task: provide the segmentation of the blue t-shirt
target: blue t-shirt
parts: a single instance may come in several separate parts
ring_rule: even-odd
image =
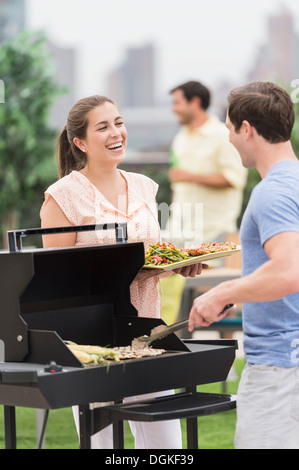
[[[242,273],[245,277],[269,260],[263,247],[264,243],[273,236],[282,232],[291,231],[299,232],[299,163],[290,161],[285,161],[275,164],[267,175],[253,190],[242,221],[240,232],[242,251]],[[243,310],[244,348],[247,362],[251,363],[275,365],[279,367],[289,367],[298,366],[298,361],[294,361],[294,348],[298,348],[299,342],[299,291],[276,301],[252,303],[243,303]]]

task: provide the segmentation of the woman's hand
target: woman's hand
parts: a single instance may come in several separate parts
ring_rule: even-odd
[[[179,274],[183,276],[184,277],[195,277],[198,275],[200,275],[203,269],[208,269],[209,267],[208,265],[200,263],[196,263],[196,264],[191,265],[180,268],[178,268],[171,271],[174,273]]]
[[[171,270],[164,271],[162,270],[148,269],[144,269],[140,270],[134,280],[139,281],[145,281],[153,277],[158,276],[162,278],[167,277],[173,274],[173,273],[182,275],[184,277],[195,277],[198,275],[200,275],[203,269],[208,269],[209,267],[208,265],[200,263],[195,264]]]
[[[161,270],[149,269],[141,269],[138,273],[134,280],[135,281],[145,281],[153,277],[162,275],[161,274]]]

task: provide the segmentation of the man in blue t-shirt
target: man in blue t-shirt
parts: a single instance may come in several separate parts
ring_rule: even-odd
[[[293,150],[290,139],[294,121],[294,106],[288,93],[278,86],[269,82],[254,82],[233,90],[228,97],[228,111],[226,124],[230,132],[230,140],[239,152],[243,165],[247,168],[256,168],[263,179],[253,190],[242,221],[240,232],[242,248],[242,279],[224,282],[197,298],[190,313],[189,328],[191,332],[195,325],[206,326],[221,319],[227,312],[219,315],[225,305],[231,303],[243,303],[244,348],[247,362],[242,374],[237,397],[237,421],[235,439],[235,448],[299,448],[299,162]]]

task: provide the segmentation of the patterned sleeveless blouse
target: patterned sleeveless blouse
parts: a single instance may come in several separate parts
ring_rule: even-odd
[[[160,241],[160,230],[157,213],[156,196],[158,185],[152,180],[144,175],[120,170],[127,183],[128,208],[126,214],[120,211],[109,202],[104,196],[82,173],[75,171],[60,179],[49,187],[45,192],[45,199],[40,212],[41,220],[43,216],[43,210],[50,196],[56,201],[72,225],[97,224],[123,222],[127,223],[129,242],[143,242],[146,250],[149,245]],[[159,281],[157,276],[144,281],[133,281],[130,288],[131,294],[131,302],[137,310],[139,317],[161,318],[161,306],[159,292]],[[98,230],[93,232],[81,232],[77,234],[75,245],[102,245],[115,243],[115,230],[102,231]]]

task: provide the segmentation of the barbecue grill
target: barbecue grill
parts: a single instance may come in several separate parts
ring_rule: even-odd
[[[0,253],[0,355],[0,403],[4,405],[6,448],[16,448],[16,434],[14,418],[15,406],[38,408],[47,410],[79,405],[80,413],[80,448],[90,447],[90,435],[112,423],[116,429],[114,447],[122,447],[121,422],[127,418],[146,421],[186,417],[193,426],[193,436],[187,438],[194,443],[194,416],[235,408],[235,399],[229,395],[196,394],[196,385],[225,380],[235,357],[236,341],[226,340],[213,341],[181,340],[175,333],[153,343],[152,347],[166,349],[166,353],[161,356],[127,360],[87,368],[74,356],[65,343],[67,339],[76,343],[112,347],[130,345],[133,338],[150,333],[152,328],[164,323],[161,319],[140,318],[130,299],[130,285],[144,264],[144,246],[142,242],[128,243],[125,223],[100,225],[21,230],[8,232],[10,251]],[[116,244],[101,246],[82,246],[52,249],[22,249],[21,238],[34,234],[43,235],[72,231],[113,229],[116,233]],[[184,389],[183,393],[133,406],[119,403],[125,397],[169,389]],[[96,402],[115,402],[116,404],[90,410],[89,404]]]

